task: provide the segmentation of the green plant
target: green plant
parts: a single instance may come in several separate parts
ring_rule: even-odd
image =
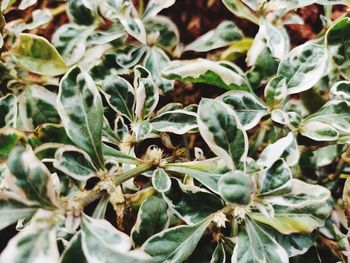
[[[226,7],[239,17],[249,20],[260,27],[255,39],[249,39],[232,21],[224,21],[219,26],[186,46],[180,45],[177,27],[168,18],[158,15],[162,9],[170,7],[175,1],[149,0],[146,6],[141,0],[136,7],[131,0],[80,0],[54,1],[51,8],[37,8],[42,1],[23,1],[1,1],[0,122],[0,230],[17,223],[18,234],[9,241],[0,256],[0,262],[249,262],[309,262],[311,256],[317,262],[321,249],[339,261],[347,262],[349,253],[348,217],[350,213],[350,19],[346,13],[334,22],[331,18],[333,5],[347,5],[349,1],[223,0]],[[324,4],[323,28],[315,39],[293,48],[284,25],[301,21],[293,10],[313,4]],[[198,105],[184,105],[169,101],[175,82],[203,83],[223,89],[222,95],[216,98],[203,98]],[[59,26],[50,41],[36,33],[39,29],[50,25],[57,16],[65,15],[65,10],[71,22]],[[185,52],[208,52],[220,48],[219,57],[233,61],[202,58],[191,60],[176,60]],[[32,19],[4,21],[9,11],[33,8]],[[210,150],[189,149],[187,141],[189,135],[194,135],[208,146]],[[246,52],[249,70],[245,72],[232,60]]]

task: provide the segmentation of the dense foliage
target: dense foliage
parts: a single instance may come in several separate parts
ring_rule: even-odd
[[[343,6],[350,3],[344,0],[222,0],[223,4],[236,16],[259,26],[258,34],[251,40],[233,21],[224,21],[215,28],[188,45],[181,44],[177,27],[167,16],[158,15],[163,9],[170,8],[176,0],[154,0],[133,2],[129,0],[83,0],[51,1],[52,7],[35,0],[2,0],[1,4],[0,25],[0,229],[7,232],[15,223],[18,233],[10,240],[2,240],[7,244],[0,257],[1,263],[22,262],[268,262],[323,262],[349,261],[350,191],[350,20],[346,12],[338,19],[332,20],[333,5]],[[315,3],[323,6],[322,29],[316,38],[296,47],[292,46],[285,25],[304,23],[295,11]],[[198,105],[182,105],[171,100],[175,83],[204,83],[203,88],[221,88],[223,94],[215,98],[203,98]],[[37,33],[67,14],[69,21],[60,25],[49,40]],[[34,11],[24,18],[15,19],[7,14],[30,8]],[[188,142],[189,134],[202,143],[202,148],[190,148]],[[181,58],[189,52],[199,57],[190,61]],[[235,64],[236,59],[246,55],[246,65]]]

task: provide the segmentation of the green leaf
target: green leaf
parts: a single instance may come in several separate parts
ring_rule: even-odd
[[[306,123],[302,126],[300,131],[302,135],[316,141],[334,141],[338,139],[339,135],[338,131],[334,128],[331,125],[316,121],[311,121]]]
[[[65,24],[57,30],[53,36],[52,41],[53,45],[55,46],[57,50],[62,56],[67,65],[72,65],[78,62],[82,58],[86,51],[87,39],[93,31],[93,27],[88,27],[72,24]]]
[[[161,232],[153,236],[149,239],[146,242],[142,247],[146,253],[150,254],[153,258],[154,262],[163,262],[167,261],[176,262],[183,262],[192,254],[196,247],[198,243],[211,221],[211,217],[201,222],[191,226],[177,226]]]
[[[134,86],[136,90],[136,105],[135,112],[136,116],[142,120],[150,115],[155,109],[158,103],[159,99],[159,93],[158,89],[155,84],[150,73],[146,68],[140,66],[136,66],[134,70],[135,77],[134,82]]]
[[[161,168],[156,168],[158,169],[154,170],[152,177],[152,184],[155,189],[159,192],[165,192],[169,190],[171,186],[171,180],[166,172]]]
[[[139,164],[143,161],[130,155],[124,153],[120,151],[106,145],[103,145],[103,153],[106,158],[112,157],[113,158],[117,160],[117,161],[121,163],[132,164],[138,165]]]
[[[184,51],[192,50],[198,52],[207,52],[211,50],[224,47],[230,45],[232,42],[240,40],[243,38],[243,34],[241,30],[237,27],[235,23],[231,21],[223,21],[214,29],[210,31],[198,38],[194,41],[185,47]]]
[[[207,99],[203,99],[200,103],[198,111],[198,122],[200,133],[203,138],[214,153],[225,161],[228,166],[232,168],[241,163],[246,161],[248,146],[248,141],[247,136],[242,126],[236,113],[227,105],[217,100]]]
[[[339,81],[335,83],[331,86],[330,93],[335,99],[340,100],[345,100],[349,102],[350,102],[350,81]]]
[[[18,98],[19,103],[18,108],[18,126],[19,126],[26,130],[33,130],[40,125],[47,123],[59,124],[61,120],[57,111],[56,107],[56,103],[57,95],[43,87],[36,85],[32,85],[27,87],[22,94]]]
[[[147,5],[145,10],[143,14],[143,20],[147,20],[147,19],[155,17],[160,11],[167,8],[171,6],[175,3],[175,0],[161,0],[163,1],[155,0],[150,0]]]
[[[21,139],[25,137],[25,134],[19,131],[14,129],[4,128],[5,129],[0,129],[0,146],[1,144],[0,151],[0,160],[2,159],[6,159],[12,150],[17,144]]]
[[[157,16],[150,19],[149,19],[145,22],[145,26],[146,32],[148,36],[148,41],[153,42],[158,45],[165,49],[170,49],[174,47],[179,43],[179,39],[180,39],[178,30],[175,24],[168,18],[164,16]]]
[[[45,223],[33,222],[27,227],[13,238],[9,242],[6,247],[3,251],[0,257],[0,262],[13,263],[17,263],[26,262],[30,263],[45,262],[59,262],[59,253],[56,238],[57,238],[55,229],[53,226],[49,226]]]
[[[113,227],[108,221],[100,219],[95,219],[84,215],[82,220],[81,231],[81,241],[84,254],[88,262],[103,262],[110,263],[115,262],[116,257],[117,259],[123,262],[129,263],[146,262],[149,258],[145,255],[134,255],[128,251],[131,249],[132,244],[129,236]]]
[[[239,119],[245,130],[251,129],[257,125],[262,117],[267,114],[266,107],[262,101],[256,96],[251,93],[244,91],[230,91],[225,93],[218,98],[220,100],[226,104],[232,107]]]
[[[15,195],[12,193],[3,191],[1,192],[0,193],[0,230],[1,230],[14,223],[21,219],[26,219],[24,218],[32,217],[37,210],[39,208],[34,206],[28,206],[30,205],[26,204]]]
[[[227,8],[236,16],[241,18],[246,19],[250,21],[255,24],[259,24],[259,20],[257,16],[243,3],[239,0],[222,0],[222,1]]]
[[[287,80],[285,77],[281,76],[276,76],[269,81],[265,88],[264,95],[265,93],[266,104],[272,109],[274,109],[280,107],[283,101],[286,99],[287,95]]]
[[[90,25],[94,23],[95,19],[95,15],[93,11],[86,5],[84,0],[68,0],[68,6],[67,13],[71,21],[72,21],[77,24],[88,25]]]
[[[86,263],[87,261],[82,250],[81,241],[81,233],[79,232],[73,236],[63,252],[61,256],[60,261],[62,263],[70,263],[73,261],[77,263]]]
[[[165,201],[158,197],[152,196],[144,201],[141,205],[138,212],[136,222],[134,226],[131,231],[131,236],[134,242],[137,246],[141,246],[148,238],[160,232],[168,227],[170,218],[168,212],[168,207]]]
[[[126,117],[131,121],[135,120],[134,119],[135,97],[135,91],[133,87],[129,83],[129,82],[122,78],[117,76],[108,76],[103,82],[101,86],[102,91],[104,96],[111,107],[115,111],[121,114]]]
[[[334,63],[338,68],[340,72],[343,77],[349,80],[350,78],[350,37],[348,33],[350,29],[350,18],[344,17],[336,22],[336,23],[327,30],[325,38],[325,44],[329,51]]]
[[[157,85],[159,89],[162,93],[167,94],[171,93],[173,90],[174,85],[174,81],[163,78],[161,75],[162,70],[167,66],[170,60],[168,56],[164,51],[157,47],[153,47],[148,50],[148,51],[144,59],[143,64],[146,69],[148,69],[152,76],[156,85]]]
[[[286,78],[287,84],[287,93],[290,94],[301,93],[299,92],[305,91],[313,87],[323,76],[327,68],[327,50],[322,46],[314,44],[308,42],[304,44],[293,49],[284,59],[280,64],[277,72],[278,76],[282,76]]]
[[[253,192],[253,182],[251,176],[237,170],[237,171],[228,172],[221,177],[218,183],[218,189],[221,197],[227,202],[232,204],[245,205],[249,204],[251,200],[251,196]]]
[[[336,129],[343,132],[350,133],[350,115],[348,114],[350,111],[350,102],[344,101],[330,101],[315,113],[309,116],[304,120],[306,123],[313,122],[319,122],[331,125]]]
[[[103,167],[102,140],[103,112],[103,107],[100,95],[92,78],[78,67],[74,67],[63,77],[60,83],[60,87],[58,96],[57,105],[58,111],[69,137],[75,144],[89,154],[99,169]]]
[[[11,173],[10,181],[11,183],[10,187],[13,187],[14,191],[25,197],[29,200],[40,204],[44,207],[51,208],[55,206],[56,200],[56,196],[51,175],[47,167],[36,158],[31,148],[16,147],[11,153],[8,159],[7,165]]]
[[[274,238],[258,225],[248,219],[244,222],[246,222],[246,229],[239,232],[238,241],[234,249],[231,262],[233,263],[264,262],[282,263],[289,262],[288,255],[284,248],[275,241]]]
[[[12,94],[9,94],[5,96],[0,98],[0,128],[9,127],[15,128],[16,127],[17,113],[17,100],[16,96]]]
[[[195,186],[182,184],[179,180],[173,179],[171,188],[166,192],[163,195],[164,200],[166,201],[172,211],[176,215],[184,221],[189,225],[197,224],[207,218],[210,214],[214,213],[222,208],[223,204],[221,200],[211,193],[201,188]]]
[[[67,67],[63,59],[57,51],[45,38],[31,34],[21,34],[17,46],[10,51],[17,59],[22,66],[28,70],[35,73],[43,75],[54,76],[63,74],[67,71]]]
[[[53,164],[56,169],[73,178],[77,180],[81,180],[85,181],[95,176],[96,176],[96,169],[93,164],[90,157],[83,151],[73,146],[63,146],[57,150],[55,156],[55,160]]]
[[[151,123],[154,130],[161,132],[166,132],[173,133],[181,135],[190,132],[198,127],[197,122],[197,114],[195,113],[184,110],[175,110],[171,111],[168,111],[158,115],[151,119]]]
[[[220,88],[227,90],[240,90],[251,91],[250,85],[245,77],[243,72],[235,64],[228,62],[223,61],[221,62],[217,62],[206,59],[199,58],[194,60],[172,61],[169,63],[167,67],[163,69],[162,76],[168,79],[186,81],[196,83],[205,83],[210,85],[214,85]]]

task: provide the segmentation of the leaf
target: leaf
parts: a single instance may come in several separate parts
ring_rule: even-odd
[[[168,206],[164,200],[156,196],[152,196],[144,201],[141,205],[138,212],[136,222],[134,226],[131,231],[131,236],[134,242],[137,246],[141,246],[148,238],[160,232],[168,227],[170,219],[168,213]]]
[[[338,139],[339,135],[338,131],[334,128],[331,125],[320,122],[314,121],[313,121],[305,123],[301,128],[301,131],[300,131],[302,135],[316,141],[334,141]]]
[[[163,193],[163,197],[174,214],[184,221],[189,225],[193,225],[198,223],[202,221],[213,213],[217,212],[219,210],[224,206],[221,200],[211,193],[205,190],[195,186],[187,185],[183,184],[178,180],[172,178],[172,183],[171,187],[168,192]]]
[[[57,103],[58,111],[69,137],[75,144],[89,154],[99,169],[103,167],[102,141],[103,109],[102,101],[95,84],[89,75],[78,67],[74,67],[61,79]]]
[[[63,74],[67,71],[67,67],[63,59],[57,51],[45,38],[31,34],[24,34],[24,33],[20,35],[19,41],[17,45],[11,52],[18,60],[18,61],[23,67],[32,72],[43,75],[54,76]]]
[[[85,0],[68,0],[67,8],[67,13],[71,21],[72,21],[77,24],[86,25],[91,25],[94,23],[95,19],[95,15],[93,11],[85,4]]]
[[[147,20],[147,19],[155,17],[160,11],[167,8],[171,6],[175,3],[175,0],[150,0],[147,5],[145,10],[143,14],[143,20]]]
[[[327,30],[325,38],[325,44],[330,53],[331,57],[332,57],[333,61],[338,68],[340,72],[343,77],[349,80],[350,78],[350,38],[348,33],[347,33],[350,29],[350,18],[344,17],[336,22]]]
[[[33,130],[39,126],[46,123],[59,124],[61,121],[58,113],[56,107],[56,103],[57,95],[43,87],[36,85],[31,85],[26,88],[19,98],[18,113],[18,122],[19,126],[26,130]]]
[[[23,219],[30,217],[32,217],[37,210],[39,208],[34,206],[28,206],[30,205],[26,204],[16,196],[12,193],[3,191],[1,192],[0,193],[0,230],[1,230],[7,227],[12,224],[16,223],[18,220]]]
[[[121,163],[132,164],[138,165],[139,164],[143,161],[139,159],[130,155],[124,153],[120,151],[106,145],[103,145],[103,153],[106,158],[111,157],[117,160],[117,161]]]
[[[141,66],[137,66],[134,70],[135,77],[134,80],[134,86],[136,89],[136,105],[135,112],[136,116],[142,120],[150,115],[155,109],[158,103],[159,99],[159,92],[153,81],[152,77],[149,71]]]
[[[305,91],[313,87],[323,76],[326,70],[327,66],[327,50],[322,46],[314,44],[308,42],[304,44],[293,49],[284,59],[279,65],[277,75],[285,77],[287,81],[287,93],[290,94],[301,93],[299,92]]]
[[[129,82],[122,78],[117,76],[108,76],[103,82],[101,86],[102,91],[104,96],[111,107],[115,111],[121,114],[126,117],[131,121],[135,120],[134,119],[135,97],[135,91],[133,87],[129,83]]]
[[[350,115],[347,113],[350,112],[350,102],[344,101],[329,101],[320,109],[314,114],[308,116],[305,120],[306,123],[313,122],[319,122],[333,126],[337,130],[348,133],[350,132]]]
[[[143,64],[146,69],[150,72],[153,78],[155,83],[163,94],[168,94],[172,92],[173,90],[174,85],[174,81],[163,78],[161,74],[162,70],[167,66],[170,60],[168,56],[164,51],[157,47],[153,47],[148,50],[148,51],[144,59]]]
[[[349,102],[350,102],[350,81],[339,81],[335,83],[331,86],[330,93],[335,99],[340,100],[345,100]]]
[[[326,218],[330,215],[331,209],[330,205],[326,203],[330,197],[330,191],[322,186],[309,184],[297,179],[291,179],[292,191],[282,196],[272,196],[264,198],[264,201],[273,205],[274,211],[274,215],[272,218],[256,213],[252,213],[248,216],[261,223],[267,224],[283,234],[300,233],[310,233],[317,228],[323,226]]]
[[[61,256],[60,261],[62,263],[70,263],[73,261],[77,263],[86,263],[87,261],[82,250],[81,243],[81,232],[77,232],[71,239],[69,243],[66,247]]]
[[[91,178],[96,176],[96,169],[93,164],[90,157],[83,151],[73,146],[63,146],[56,151],[55,158],[53,165],[56,169],[73,178],[73,179],[86,181]]]
[[[198,52],[207,52],[215,49],[224,47],[230,44],[235,41],[241,40],[243,38],[243,34],[241,30],[237,27],[235,23],[231,21],[223,21],[214,29],[201,36],[191,43],[185,47],[184,51],[192,50]]]
[[[167,261],[176,262],[183,262],[192,254],[196,247],[198,243],[211,221],[211,216],[205,220],[194,225],[190,226],[177,226],[161,232],[153,236],[149,239],[146,242],[142,247],[145,252],[149,254],[153,257],[154,262],[163,262]]]
[[[281,158],[285,158],[286,161],[289,166],[293,166],[298,162],[300,153],[298,152],[296,141],[294,137],[293,133],[289,132],[288,135],[267,146],[263,151],[257,161],[258,165],[266,167],[270,167],[274,162]]]
[[[171,180],[166,172],[161,168],[156,168],[158,169],[154,170],[152,177],[152,184],[155,189],[159,192],[165,192],[169,190],[171,186]]]
[[[7,164],[11,174],[7,179],[10,186],[14,191],[25,197],[29,200],[40,204],[44,207],[50,208],[55,207],[56,201],[56,194],[54,190],[53,182],[49,171],[46,166],[37,159],[31,148],[16,147],[10,154]]]
[[[134,67],[141,59],[148,49],[146,45],[143,45],[139,46],[135,46],[130,48],[127,52],[119,53],[117,54],[116,61],[120,66],[127,69],[130,68]]]
[[[253,192],[253,182],[250,176],[242,172],[237,170],[237,171],[228,172],[221,177],[218,183],[218,188],[221,198],[230,204],[245,205],[249,204],[251,200],[251,196]]]
[[[9,94],[5,96],[0,98],[0,128],[9,127],[15,128],[16,127],[17,113],[17,100],[16,96],[12,94]]]
[[[259,24],[259,20],[257,16],[245,5],[239,0],[222,0],[222,1],[227,8],[236,16],[241,18],[246,19],[250,21],[255,24]]]
[[[2,159],[6,159],[9,155],[14,147],[16,147],[17,143],[23,138],[25,137],[25,134],[15,129],[12,129],[6,128],[4,129],[0,129],[0,146],[1,144],[0,151],[0,160]]]
[[[282,246],[277,243],[271,235],[270,235],[258,225],[248,219],[246,222],[246,230],[243,230],[239,233],[238,240],[234,249],[231,262],[234,263],[263,262],[267,262],[282,263],[289,262],[288,255]]]
[[[197,122],[197,114],[195,113],[184,110],[175,110],[171,111],[168,111],[156,116],[151,119],[151,123],[154,130],[161,132],[166,132],[173,133],[181,135],[190,132],[198,127]]]
[[[57,247],[56,236],[56,231],[53,226],[49,226],[45,223],[34,222],[32,223],[12,239],[9,242],[6,247],[3,251],[0,257],[1,262],[12,263],[29,262],[27,263],[48,262],[59,262],[59,252]]]
[[[93,27],[88,27],[72,24],[65,24],[59,28],[54,34],[52,40],[53,45],[55,46],[57,50],[62,56],[64,60],[69,66],[74,64],[78,62],[82,58],[86,51],[87,40],[89,36],[93,31]]]
[[[270,108],[274,109],[280,107],[283,101],[286,99],[287,95],[287,81],[285,77],[281,76],[276,76],[269,81],[265,88],[264,94],[265,94],[266,103]]]
[[[162,76],[168,79],[186,81],[196,83],[205,83],[210,85],[214,85],[220,88],[227,90],[240,90],[251,91],[250,86],[243,73],[237,66],[232,63],[223,61],[221,62],[217,62],[206,59],[199,58],[194,60],[171,61],[166,68],[164,68],[162,72]]]
[[[132,245],[129,236],[118,230],[111,225],[108,221],[99,219],[94,219],[85,215],[84,216],[82,221],[81,232],[81,239],[83,251],[86,258],[88,262],[104,262],[109,263],[115,262],[116,257],[123,262],[130,263],[144,262],[148,261],[148,257],[143,256],[143,258],[137,256],[133,256],[129,251]]]
[[[37,3],[39,1],[37,0],[22,0],[19,6],[17,7],[21,10],[27,9],[29,7]]]
[[[244,129],[248,130],[256,126],[259,122],[262,117],[267,114],[266,107],[262,101],[256,96],[251,93],[244,91],[229,91],[220,96],[218,99],[230,106],[231,106],[237,115]]]
[[[245,162],[246,160],[248,148],[248,141],[247,136],[240,122],[236,113],[227,105],[217,100],[206,99],[202,99],[199,106],[197,118],[200,132],[201,135],[213,152],[218,156],[223,159],[230,168],[233,168],[241,162]]]

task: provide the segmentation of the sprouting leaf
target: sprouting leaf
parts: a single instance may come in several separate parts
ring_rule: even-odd
[[[338,68],[343,77],[349,80],[350,78],[350,38],[348,33],[347,33],[350,29],[350,18],[344,17],[336,22],[334,25],[329,28],[326,34],[325,39],[325,44],[328,49],[333,60],[335,64]]]
[[[307,42],[304,44],[295,48],[283,59],[278,68],[277,75],[285,77],[287,82],[287,93],[290,94],[301,93],[299,92],[305,91],[313,87],[323,76],[326,70],[327,66],[327,50],[322,46]]]
[[[30,201],[40,204],[44,207],[50,208],[55,207],[56,202],[56,195],[50,173],[46,166],[38,160],[31,148],[16,147],[11,153],[8,159],[7,165],[11,174],[7,179],[8,183],[13,190]]]
[[[206,59],[199,58],[194,60],[175,61],[171,61],[166,68],[164,68],[162,72],[162,76],[168,79],[186,81],[196,83],[204,83],[214,85],[223,89],[230,90],[242,90],[249,91],[251,90],[250,86],[243,73],[237,66],[232,63],[223,61],[221,62],[216,62]]]
[[[227,46],[228,45],[235,41],[241,40],[243,38],[243,34],[240,29],[236,25],[236,24],[231,21],[223,21],[214,29],[210,31],[198,38],[194,41],[186,46],[184,50],[186,51],[191,50],[198,52],[206,52],[215,49]]]
[[[153,258],[154,262],[163,262],[167,261],[178,262],[182,262],[186,260],[192,253],[195,249],[198,243],[205,231],[211,221],[211,216],[203,221],[191,226],[177,226],[161,232],[153,236],[149,239],[146,242],[142,247],[146,253],[150,254]]]
[[[141,59],[144,55],[148,49],[147,46],[143,45],[139,45],[141,46],[134,46],[129,49],[128,52],[122,53],[118,53],[116,58],[116,62],[122,67],[127,69],[130,68],[131,68],[137,64]]]
[[[251,196],[253,189],[253,182],[250,176],[240,171],[232,171],[234,172],[229,172],[223,175],[220,179],[218,183],[218,187],[220,195],[225,201],[232,204],[245,205],[249,204],[251,200]]]
[[[168,111],[158,115],[151,119],[151,122],[153,129],[162,132],[168,132],[178,134],[184,134],[190,132],[198,127],[197,122],[197,114],[195,113],[184,110],[176,110],[172,111]]]
[[[85,181],[92,177],[96,176],[96,169],[93,164],[89,156],[83,151],[73,146],[65,146],[60,148],[56,152],[55,157],[55,161],[53,164],[56,169],[73,178],[77,180],[83,180]]]
[[[166,201],[169,207],[174,213],[176,215],[188,224],[192,225],[202,221],[206,218],[211,214],[219,210],[223,207],[223,202],[213,194],[205,190],[195,186],[187,185],[183,184],[179,181],[173,178],[172,183],[172,187],[166,192],[163,195],[164,200]]]
[[[165,192],[169,190],[171,186],[171,180],[167,173],[161,168],[156,168],[158,169],[154,170],[152,177],[152,184],[155,189],[159,192]]]
[[[57,105],[58,111],[69,137],[75,144],[89,154],[96,165],[99,168],[103,167],[102,141],[103,109],[101,97],[92,78],[78,67],[74,67],[63,77],[60,83],[60,87],[58,96]]]
[[[207,99],[203,99],[199,105],[198,114],[198,122],[200,133],[208,145],[214,153],[225,161],[229,167],[233,168],[241,162],[245,162],[248,149],[248,141],[247,136],[242,126],[236,113],[227,105],[217,100]]]
[[[275,241],[273,237],[266,232],[262,227],[255,223],[250,220],[246,220],[246,229],[241,231],[238,237],[238,241],[234,249],[231,262],[235,263],[262,262],[267,262],[282,263],[289,262],[288,255],[284,248]]]
[[[165,201],[158,197],[152,196],[144,201],[141,205],[138,212],[136,222],[131,232],[131,236],[133,241],[136,245],[140,246],[150,237],[158,233],[167,228],[170,219],[167,211],[168,207]]]
[[[12,94],[8,94],[0,99],[0,128],[8,127],[12,127],[15,128],[16,126],[17,112],[17,100],[16,96]]]
[[[131,86],[129,82],[122,78],[117,76],[111,76],[106,78],[103,82],[101,86],[102,91],[107,101],[112,108],[112,109],[128,118],[131,122],[134,118],[135,96],[135,89]]]
[[[21,65],[25,68],[35,73],[44,75],[53,76],[64,74],[67,70],[66,64],[63,59],[58,52],[45,38],[36,35],[24,33],[20,35],[19,41],[17,45],[11,52],[18,60]]]
[[[245,130],[251,129],[257,125],[262,117],[267,114],[266,107],[262,101],[256,96],[251,93],[244,91],[230,91],[225,93],[218,98],[220,100],[226,104],[232,107],[239,119]]]
[[[136,91],[136,104],[135,113],[137,118],[143,119],[149,116],[153,112],[157,105],[159,100],[159,92],[155,84],[149,71],[141,66],[137,66],[134,71],[135,75],[134,84]]]

